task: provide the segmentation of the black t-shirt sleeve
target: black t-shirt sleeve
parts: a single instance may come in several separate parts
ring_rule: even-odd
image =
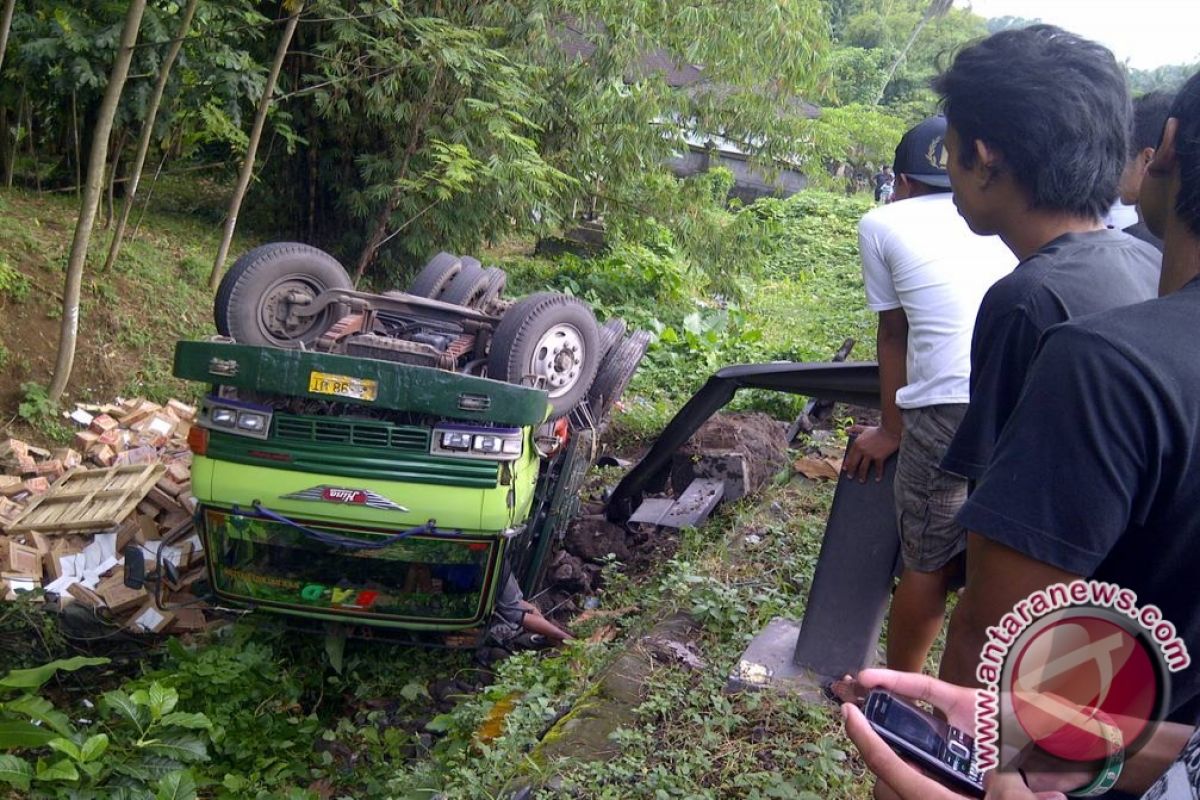
[[[1042,562],[1081,576],[1091,575],[1134,519],[1154,447],[1154,424],[1140,424],[1157,406],[1141,371],[1099,335],[1067,323],[1048,331],[1030,372],[1025,389],[997,445],[992,462],[957,518],[966,528]]]
[[[990,313],[985,305],[978,319],[972,341],[971,390],[969,407],[942,462],[942,469],[975,480],[979,479],[989,464],[995,444],[1019,397],[1029,366],[1037,347],[1041,331],[1023,307],[1011,307],[999,313]]]

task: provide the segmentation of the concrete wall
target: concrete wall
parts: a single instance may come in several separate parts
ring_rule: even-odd
[[[692,148],[684,154],[668,159],[667,164],[678,177],[686,177],[705,172],[713,166],[723,166],[733,173],[735,184],[730,194],[748,203],[763,196],[774,196],[787,197],[806,187],[807,181],[803,174],[793,169],[782,169],[777,173],[773,182],[769,182],[760,172],[752,168],[746,157],[738,153],[731,153],[718,150],[710,152],[700,148]]]

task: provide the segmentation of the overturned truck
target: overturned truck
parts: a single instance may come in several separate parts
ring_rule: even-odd
[[[276,242],[240,257],[222,281],[215,302],[216,337],[176,345],[174,375],[209,386],[188,443],[193,451],[192,485],[198,504],[194,522],[208,553],[208,592],[217,604],[284,615],[293,620],[370,636],[388,633],[415,643],[476,646],[487,634],[493,613],[540,589],[549,551],[574,512],[582,479],[597,453],[597,437],[648,346],[648,333],[627,333],[620,319],[599,325],[584,302],[547,291],[514,302],[503,297],[505,274],[469,258],[440,252],[406,290],[375,294],[353,290],[345,270],[331,256],[307,245]],[[144,577],[169,585],[169,563],[145,571]]]

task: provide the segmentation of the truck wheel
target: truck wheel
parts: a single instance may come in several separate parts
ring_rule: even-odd
[[[506,285],[507,278],[506,274],[503,270],[496,267],[489,267],[484,271],[488,277],[488,281],[481,295],[476,303],[476,307],[482,310],[487,308],[488,304],[497,299],[503,291]]]
[[[650,334],[645,331],[636,331],[627,338],[615,345],[603,361],[589,392],[587,401],[594,420],[599,426],[606,420],[616,402],[626,389],[647,349],[650,341]]]
[[[544,292],[531,295],[514,304],[502,317],[492,339],[488,361],[488,374],[491,378],[519,384],[534,376],[548,392],[551,406],[550,419],[563,417],[584,399],[598,369],[599,337],[598,327],[590,310],[583,302],[563,294]]]
[[[606,321],[600,330],[600,339],[599,352],[601,360],[601,364],[603,367],[603,360],[612,349],[624,336],[626,332],[626,326],[624,320],[618,317],[614,317]]]
[[[408,293],[414,295],[431,299],[438,299],[438,296],[447,285],[459,272],[462,268],[462,261],[456,256],[447,252],[438,252],[425,266],[411,282]]]
[[[260,246],[242,255],[222,278],[214,303],[214,319],[218,333],[230,337],[242,344],[291,348],[311,344],[339,318],[341,310],[336,304],[311,317],[299,317],[292,314],[294,296],[314,299],[327,289],[353,289],[352,281],[340,263],[330,255],[305,243],[279,242]]]
[[[482,267],[467,262],[465,258],[462,269],[450,280],[437,299],[443,302],[470,307],[475,305],[487,287],[488,277]]]

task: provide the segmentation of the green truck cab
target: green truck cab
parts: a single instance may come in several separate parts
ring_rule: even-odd
[[[649,338],[640,332],[624,338],[621,330],[596,357],[604,394],[582,392],[574,405],[554,407],[554,383],[535,379],[525,385],[432,365],[338,352],[339,347],[286,347],[271,341],[247,343],[225,336],[176,344],[174,375],[209,386],[188,441],[193,451],[192,490],[197,503],[193,522],[206,550],[208,589],[217,605],[282,614],[297,622],[342,623],[352,634],[390,634],[415,642],[472,647],[482,641],[496,607],[539,591],[553,545],[577,508],[579,489],[596,453],[598,429],[644,353]],[[352,304],[327,317],[323,331],[363,312]],[[379,307],[393,308],[397,299],[420,311],[421,299],[393,292]]]

